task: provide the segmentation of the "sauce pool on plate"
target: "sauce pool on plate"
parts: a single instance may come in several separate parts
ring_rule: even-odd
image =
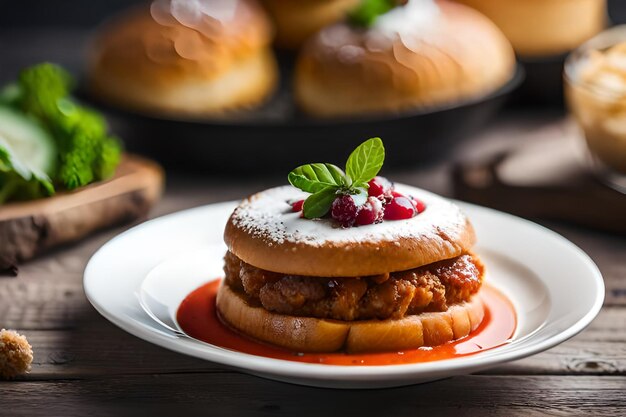
[[[494,288],[487,285],[483,287],[480,293],[485,306],[485,316],[480,326],[466,337],[440,346],[429,348],[421,348],[396,352],[347,354],[339,352],[335,353],[298,353],[267,345],[247,338],[230,329],[219,320],[216,309],[216,296],[221,280],[214,280],[191,292],[183,301],[177,310],[177,321],[182,330],[191,337],[219,347],[259,356],[292,361],[333,365],[358,365],[362,366],[404,364],[426,362],[461,357],[471,355],[506,344],[514,334],[517,323],[514,307],[506,297]]]

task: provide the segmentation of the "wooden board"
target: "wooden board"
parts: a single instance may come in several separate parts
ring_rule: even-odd
[[[127,155],[123,159],[114,177],[108,181],[92,184],[73,192],[60,193],[52,197],[30,201],[4,204],[0,208],[0,270],[16,273],[17,263],[30,259],[43,252],[64,244],[75,242],[98,230],[145,217],[160,195],[163,187],[163,171],[154,163],[142,158]]]
[[[570,128],[562,132],[550,135],[540,142],[509,150],[458,164],[453,171],[453,181],[457,198],[525,217],[566,221],[588,227],[626,235],[626,195],[604,184],[592,174],[586,155],[586,151]]]

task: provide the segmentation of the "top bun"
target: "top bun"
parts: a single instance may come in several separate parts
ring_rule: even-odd
[[[455,257],[470,251],[475,241],[474,231],[469,221],[457,206],[434,194],[415,188],[396,184],[396,190],[406,195],[411,195],[423,201],[428,208],[422,213],[408,220],[384,221],[383,223],[344,229],[336,226],[332,219],[302,219],[299,213],[292,212],[289,202],[306,198],[307,194],[291,186],[278,187],[255,194],[245,200],[235,209],[226,226],[224,238],[228,249],[241,260],[258,268],[284,274],[326,277],[346,277],[367,276],[411,269],[438,261]]]
[[[308,112],[320,116],[338,116],[395,111],[443,105],[488,94],[499,88],[512,78],[515,70],[515,57],[512,47],[499,29],[482,14],[466,6],[444,1],[412,0],[407,4],[378,17],[369,29],[356,28],[346,23],[330,26],[322,30],[305,45],[297,62],[295,88],[297,102]]]
[[[105,26],[95,44],[90,71],[90,87],[97,95],[123,106],[159,112],[200,114],[247,106],[260,101],[273,89],[277,76],[275,60],[269,47],[273,34],[269,18],[255,0],[226,0],[197,3],[172,0],[155,0],[149,8],[144,6],[130,10]]]

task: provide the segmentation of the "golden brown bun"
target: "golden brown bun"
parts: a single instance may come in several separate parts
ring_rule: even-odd
[[[562,54],[575,48],[604,29],[607,22],[607,9],[606,0],[456,0],[480,11],[495,22],[511,42],[517,53],[523,56],[536,56]]]
[[[418,348],[424,346],[437,346],[466,336],[482,322],[484,315],[484,304],[477,295],[468,302],[451,306],[446,312],[426,313],[410,316],[397,320],[373,320],[352,322],[282,315],[270,312],[260,307],[252,306],[223,282],[217,295],[217,307],[221,320],[235,329],[258,340],[299,352],[332,352],[344,350],[350,353],[384,351],[395,351]]]
[[[296,49],[309,37],[324,27],[343,19],[348,11],[359,4],[359,0],[263,0],[263,3],[275,22],[276,30],[276,37],[275,41],[278,46],[291,49]]]
[[[236,0],[232,18],[222,20],[205,13],[199,22],[191,17],[170,12],[168,1],[154,2],[151,8],[143,7],[128,12],[106,26],[95,43],[89,74],[89,86],[94,94],[119,106],[162,114],[209,115],[232,109],[252,106],[262,101],[272,92],[277,80],[277,70],[274,56],[269,47],[272,31],[267,16],[254,0]]]
[[[224,237],[228,249],[241,260],[260,269],[286,274],[327,277],[348,277],[367,276],[407,270],[438,261],[455,257],[470,251],[475,241],[475,234],[472,225],[458,207],[435,195],[416,188],[396,184],[396,189],[405,194],[417,197],[426,204],[426,211],[408,220],[388,221],[378,224],[341,229],[337,228],[331,219],[308,220],[300,218],[298,213],[293,213],[288,202],[305,198],[306,194],[290,186],[273,188],[254,195],[243,201],[231,216],[226,226]]]
[[[383,15],[369,30],[359,30],[344,24],[333,25],[322,30],[305,45],[297,61],[295,80],[295,93],[297,101],[304,110],[317,116],[346,116],[360,114],[401,111],[408,109],[440,106],[487,94],[497,89],[511,79],[515,69],[515,57],[509,42],[495,25],[480,13],[463,5],[442,1],[437,3],[440,10],[433,16],[413,23],[405,21],[412,15],[399,9],[391,11],[406,14]],[[396,27],[400,33],[391,31]]]

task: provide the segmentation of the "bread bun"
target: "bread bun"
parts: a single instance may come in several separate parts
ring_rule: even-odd
[[[475,296],[468,302],[451,306],[446,312],[430,313],[409,316],[396,320],[341,321],[283,315],[270,312],[262,308],[249,305],[243,297],[222,283],[216,301],[220,319],[235,329],[258,340],[299,352],[332,352],[343,350],[349,353],[385,351],[397,351],[425,346],[437,346],[466,336],[480,325],[484,316],[484,305],[479,296]]]
[[[478,295],[485,271],[478,257],[469,253],[475,241],[474,229],[459,208],[440,197],[416,188],[395,184],[394,190],[402,195],[416,198],[425,204],[425,210],[408,219],[342,228],[332,218],[304,219],[299,212],[294,212],[290,203],[304,199],[308,195],[291,186],[273,188],[256,194],[243,201],[234,211],[227,223],[224,238],[229,251],[225,257],[225,276],[217,295],[217,310],[223,322],[250,337],[295,351],[325,352],[344,351],[348,352],[393,351],[440,345],[466,336],[482,322],[485,308]]]
[[[317,116],[346,116],[360,114],[403,111],[409,109],[441,106],[492,93],[510,80],[515,70],[515,57],[509,42],[495,25],[481,14],[466,6],[443,1],[413,0],[403,7],[399,7],[379,17],[370,29],[359,29],[343,23],[324,28],[306,44],[298,58],[295,77],[295,93],[297,102],[306,111]]]
[[[455,0],[474,8],[483,13],[497,24],[510,41],[518,54],[530,57],[561,54],[565,53],[575,48],[585,41],[602,31],[607,22],[607,7],[606,0]]]
[[[474,231],[469,221],[457,206],[434,194],[416,188],[396,184],[396,190],[406,195],[413,196],[423,201],[427,207],[424,212],[410,219],[384,222],[379,224],[342,229],[336,227],[331,219],[319,219],[311,220],[300,218],[300,214],[292,212],[289,202],[305,198],[306,194],[291,186],[278,187],[255,194],[243,201],[234,211],[227,223],[224,238],[228,249],[241,260],[258,268],[284,274],[329,277],[351,277],[375,275],[411,269],[445,259],[453,258],[469,251],[476,240]]]
[[[118,106],[155,113],[164,114],[202,116],[254,105],[264,100],[272,91],[277,81],[277,69],[275,59],[269,47],[273,31],[265,13],[254,0],[237,0],[226,2],[203,2],[201,7],[192,1],[186,9],[181,2],[175,4],[165,0],[156,0],[150,8],[142,7],[128,12],[106,25],[95,43],[89,71],[89,86],[93,94]]]
[[[343,19],[348,11],[359,4],[360,0],[263,0],[263,3],[275,22],[276,30],[276,36],[275,43],[282,48],[294,49],[299,48],[306,39],[324,27]]]

